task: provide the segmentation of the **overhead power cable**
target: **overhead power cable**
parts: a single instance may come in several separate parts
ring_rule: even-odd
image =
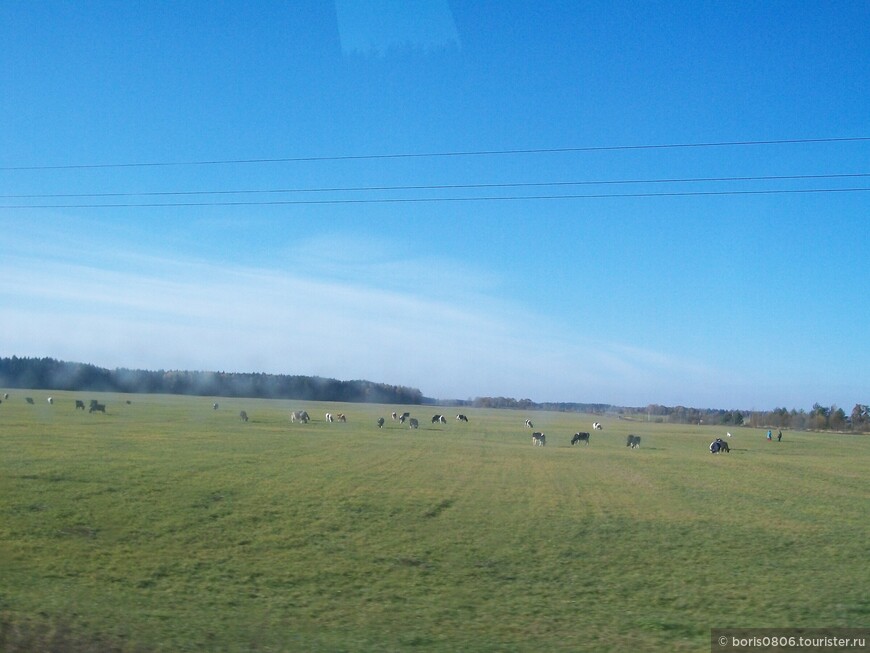
[[[870,191],[870,186],[850,188],[781,189],[713,191],[659,192],[631,193],[539,195],[503,196],[435,197],[303,200],[231,201],[196,202],[138,203],[0,205],[0,209],[57,209],[142,208],[215,207],[250,206],[327,205],[421,203],[552,200],[676,197],[798,194],[849,193]]]
[[[639,150],[652,150],[723,147],[855,142],[870,141],[870,136],[850,137],[732,141],[685,143],[620,145],[492,150],[435,152],[425,153],[396,153],[352,155],[266,158],[201,160],[173,162],[142,162],[17,166],[1,166],[0,171],[37,171],[150,167],[229,165],[371,160],[452,157],[489,156],[595,152]]]
[[[216,190],[125,192],[26,194],[0,195],[0,199],[43,199],[88,198],[153,197],[227,195],[283,194],[300,193],[355,192],[411,191],[432,190],[456,190],[560,187],[595,185],[622,185],[736,182],[809,180],[832,179],[849,179],[870,177],[870,173],[837,173],[797,175],[674,178],[564,181],[457,184],[413,185],[291,188]]]

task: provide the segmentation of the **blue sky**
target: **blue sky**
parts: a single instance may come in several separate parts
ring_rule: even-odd
[[[0,4],[0,355],[49,356],[104,366],[304,374],[409,385],[439,399],[499,395],[538,400],[759,409],[870,402],[868,191],[870,174],[870,6],[865,2],[515,2],[311,0],[306,2],[10,2]]]

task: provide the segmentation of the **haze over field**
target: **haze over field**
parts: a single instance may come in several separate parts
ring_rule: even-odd
[[[870,375],[867,221],[870,209],[869,5],[863,1],[815,4],[583,3],[358,2],[312,0],[296,3],[129,5],[6,2],[0,12],[0,356],[51,356],[109,367],[260,372],[360,379],[417,387],[430,397],[510,396],[552,401],[760,408],[867,404]]]

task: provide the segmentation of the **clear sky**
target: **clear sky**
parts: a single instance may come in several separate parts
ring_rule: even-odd
[[[756,409],[870,403],[870,176],[870,2],[518,2],[313,0],[288,2],[70,2],[6,0],[0,12],[0,355],[46,356],[113,367],[306,374],[413,386],[438,399],[498,395],[535,400]]]

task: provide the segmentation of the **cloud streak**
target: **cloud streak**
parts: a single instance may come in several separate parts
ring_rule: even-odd
[[[313,279],[274,270],[139,257],[132,271],[115,269],[116,261],[85,264],[30,255],[5,257],[0,267],[0,297],[4,303],[6,347],[17,355],[43,355],[113,367],[213,370],[321,375],[344,379],[363,379],[419,387],[426,395],[447,398],[500,395],[559,401],[602,401],[643,394],[640,388],[654,382],[658,371],[703,377],[707,370],[653,353],[607,343],[590,343],[541,325],[548,323],[526,306],[498,303],[472,291],[459,295],[461,299],[394,287],[385,288],[345,279]],[[415,280],[420,274],[416,263],[391,261],[391,271]],[[439,277],[430,260],[426,265],[430,278]]]

